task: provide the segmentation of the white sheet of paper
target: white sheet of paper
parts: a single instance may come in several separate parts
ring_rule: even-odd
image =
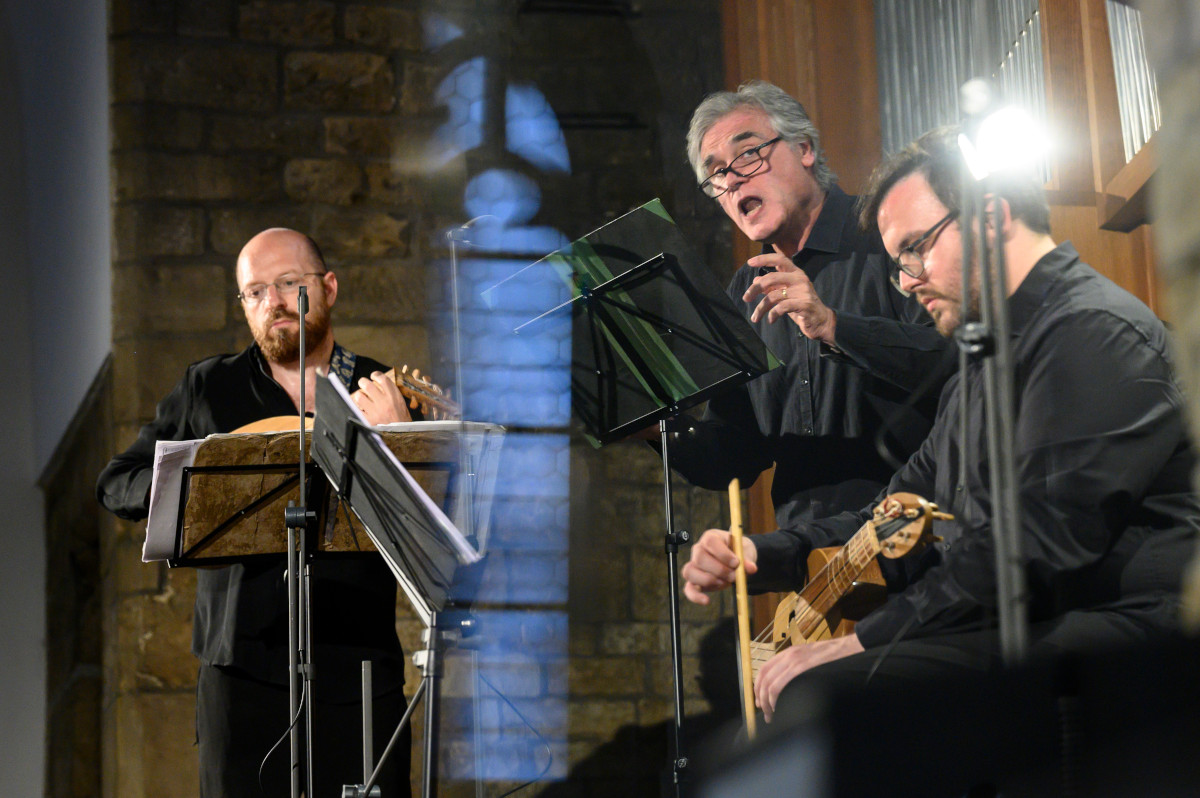
[[[394,454],[375,432],[376,439],[385,455],[397,469],[404,481],[419,499],[424,509],[445,533],[453,545],[461,564],[473,564],[482,558],[457,527],[429,497]],[[395,425],[386,425],[378,428],[386,430],[420,430],[457,429],[460,422],[450,421],[432,421],[428,422],[407,422]],[[329,377],[329,381],[363,424],[369,424],[365,417],[351,399],[349,393],[339,380]]]
[[[184,467],[190,467],[194,462],[196,450],[202,440],[158,441],[155,448],[153,477],[150,495],[149,510],[142,560],[148,562],[171,559],[175,556],[175,547],[180,495]]]

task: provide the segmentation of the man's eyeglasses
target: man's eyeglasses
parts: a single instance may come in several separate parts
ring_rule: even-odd
[[[248,285],[236,294],[238,299],[247,304],[257,304],[267,299],[269,288],[274,287],[279,297],[289,297],[297,293],[300,285],[308,276],[323,276],[323,273],[305,273],[300,275],[294,274],[287,274],[283,275],[272,283],[257,283]]]
[[[920,278],[924,272],[924,256],[936,243],[937,238],[940,234],[958,215],[958,210],[952,210],[945,216],[909,245],[899,251],[895,259],[896,267],[913,278]]]
[[[743,178],[748,177],[758,171],[766,161],[760,151],[781,140],[783,136],[777,136],[773,138],[747,150],[733,159],[728,166],[717,169],[700,184],[700,189],[709,197],[716,198],[728,191],[729,185],[727,178],[730,173]]]

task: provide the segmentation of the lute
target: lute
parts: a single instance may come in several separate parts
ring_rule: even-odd
[[[398,373],[394,368],[384,374],[392,379],[401,393],[408,401],[410,409],[420,408],[428,420],[455,419],[461,418],[461,409],[442,388],[420,375],[420,371],[416,369],[410,372],[406,364]],[[232,431],[236,433],[255,433],[289,431],[299,429],[299,416],[276,416],[258,420]],[[313,419],[308,417],[305,421],[305,429],[312,429]]]
[[[900,558],[939,539],[931,532],[933,520],[952,520],[953,516],[938,510],[937,505],[911,493],[895,493],[887,496],[875,509],[872,516],[844,546],[813,550],[808,559],[809,580],[802,590],[787,595],[779,604],[773,622],[750,643],[752,678],[756,678],[762,664],[788,645],[809,643],[849,634],[857,621],[886,598],[886,589],[876,557]]]

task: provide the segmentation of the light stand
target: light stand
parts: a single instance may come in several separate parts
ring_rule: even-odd
[[[979,160],[971,136],[977,136],[989,112],[993,111],[991,89],[982,80],[965,83],[960,94],[967,119],[960,141],[967,167],[962,188],[962,316],[965,322],[971,305],[971,285],[977,263],[980,321],[961,324],[954,335],[963,354],[982,362],[989,485],[992,501],[992,532],[995,550],[998,614],[1001,651],[1006,665],[1016,665],[1023,657],[1029,643],[1026,616],[1027,594],[1022,559],[1021,530],[1014,451],[1014,378],[1008,312],[1008,288],[1002,236],[1004,213],[990,173],[980,174],[976,170]],[[962,441],[969,440],[965,428],[968,416],[968,384],[964,379],[960,393],[960,420],[964,427]]]

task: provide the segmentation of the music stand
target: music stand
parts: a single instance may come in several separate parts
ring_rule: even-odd
[[[434,796],[437,783],[437,729],[441,654],[452,640],[473,624],[468,616],[453,612],[455,577],[459,567],[478,563],[480,555],[439,507],[433,503],[375,431],[368,424],[341,384],[334,379],[319,380],[316,390],[317,419],[313,431],[312,456],[339,495],[358,516],[426,628],[423,637],[425,648],[412,657],[422,673],[421,682],[373,773],[364,773],[364,784],[344,787],[343,795],[367,796],[418,701],[424,696],[423,796]],[[364,751],[369,744],[369,733],[364,741]],[[371,704],[364,702],[364,713]]]
[[[571,286],[573,298],[517,327],[517,333],[569,317],[573,321],[571,382],[573,407],[596,446],[618,440],[658,422],[662,445],[667,565],[675,703],[673,777],[677,794],[688,764],[682,744],[683,683],[677,575],[678,544],[690,540],[687,530],[675,530],[668,446],[668,420],[720,392],[757,377],[780,365],[707,267],[694,254],[659,200],[653,200],[528,267],[549,269]]]

